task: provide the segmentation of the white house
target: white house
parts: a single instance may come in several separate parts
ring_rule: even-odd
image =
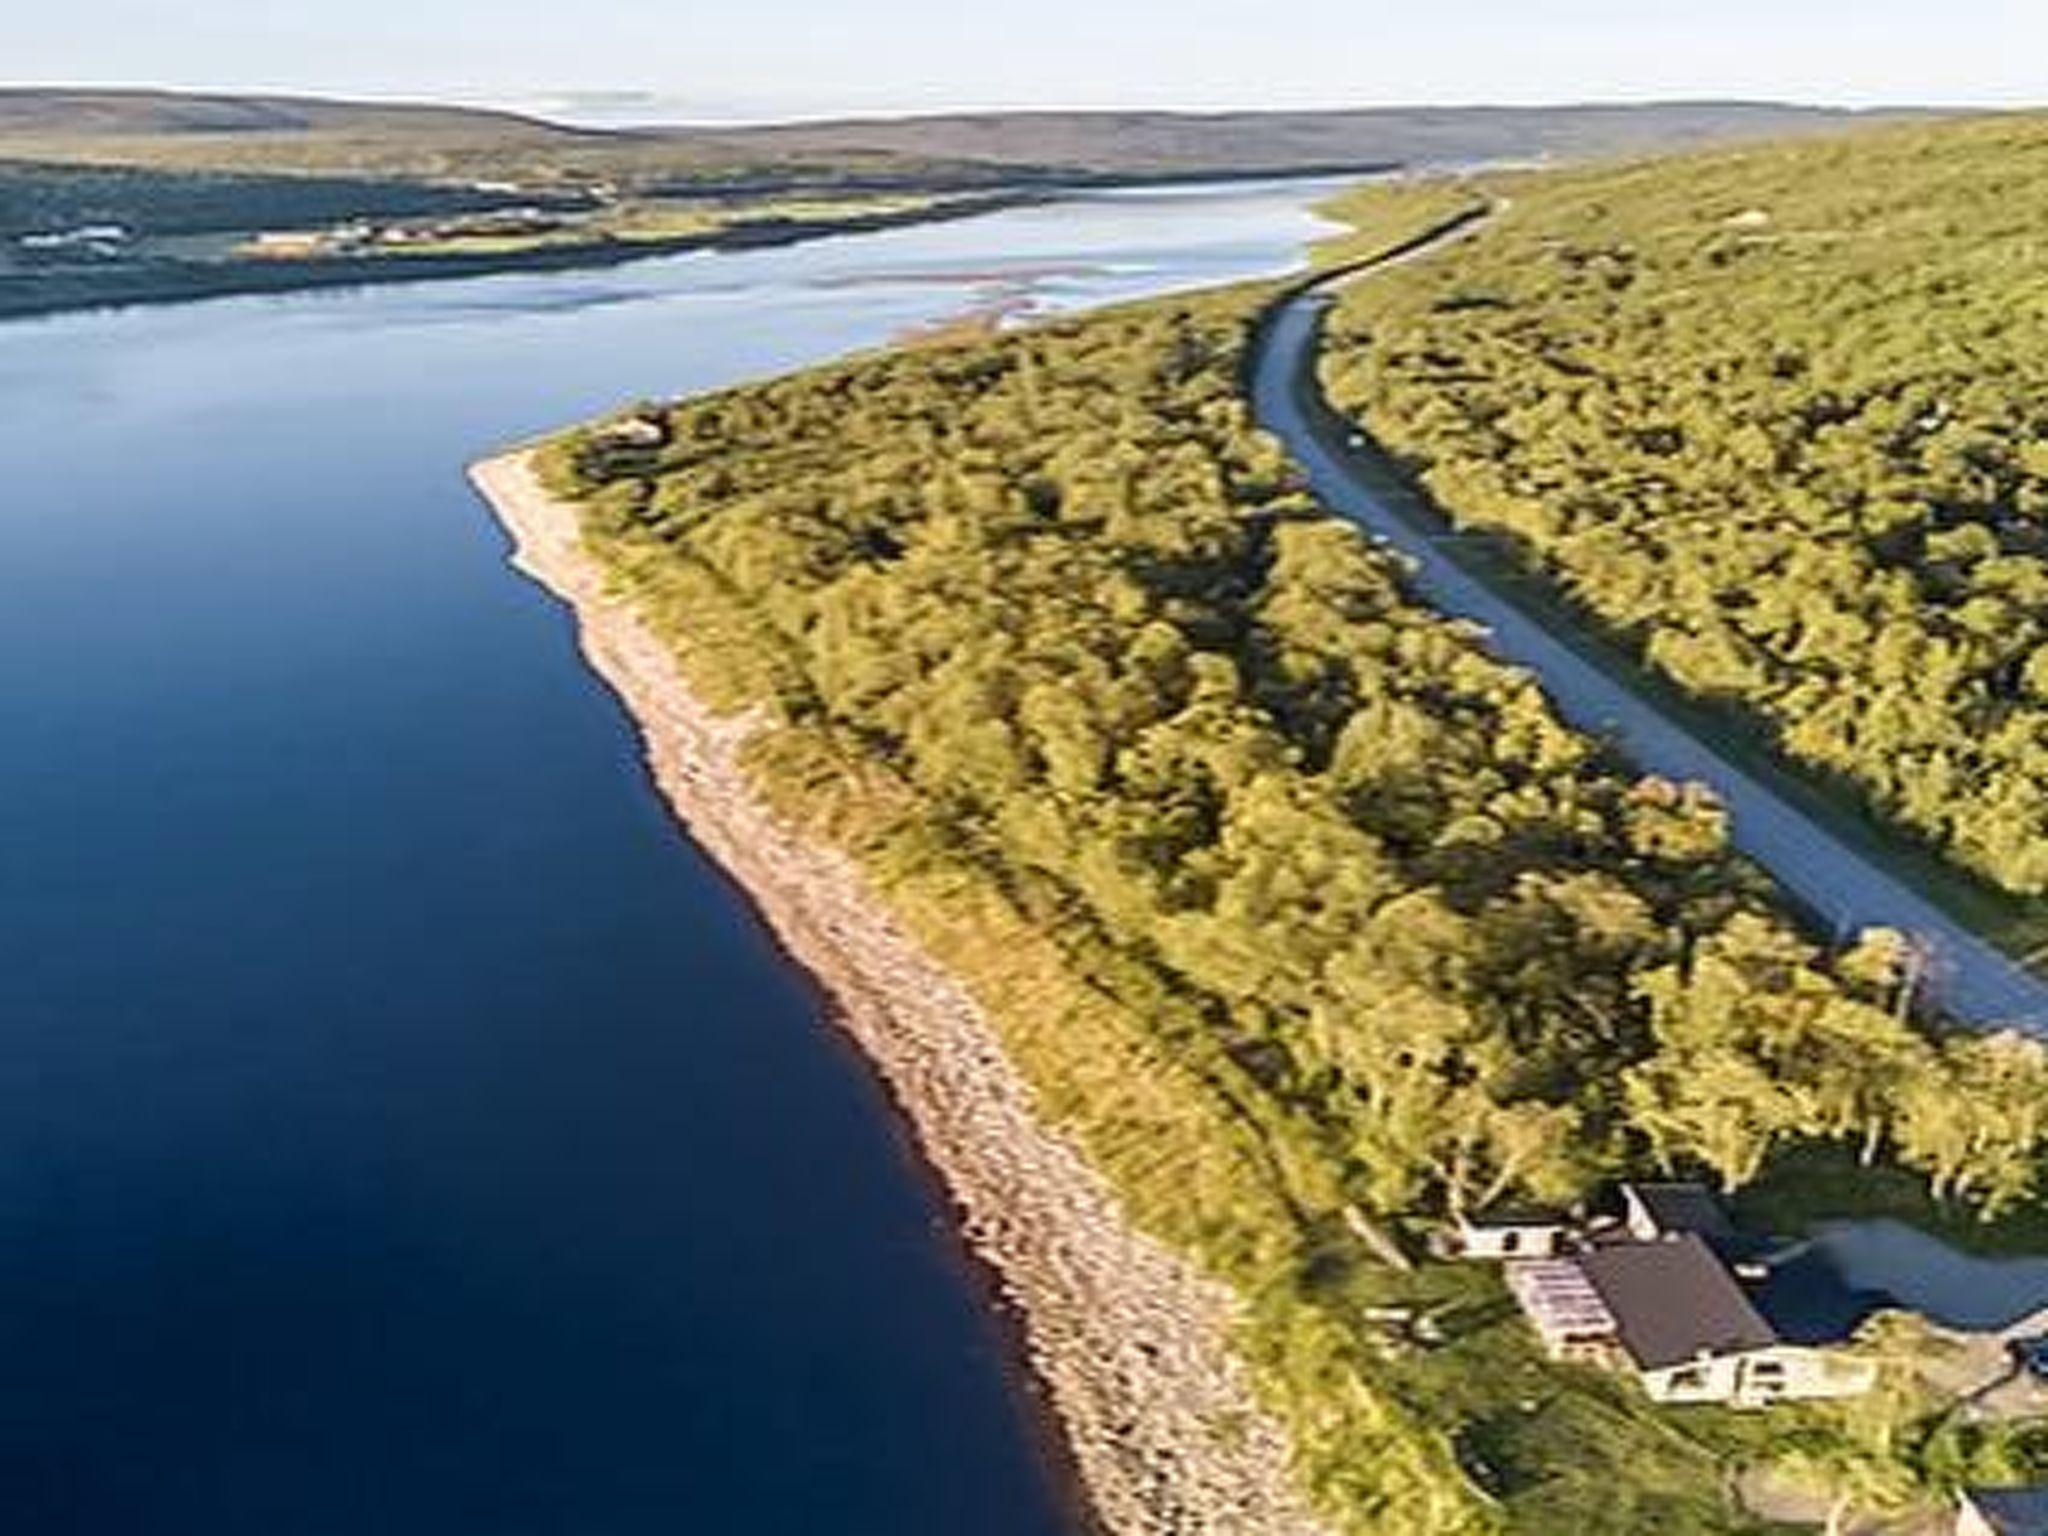
[[[1698,1234],[1688,1232],[1656,1240],[1596,1245],[1565,1257],[1509,1263],[1507,1282],[1553,1356],[1632,1370],[1653,1400],[1676,1403],[1718,1403],[1757,1408],[1779,1400],[1847,1397],[1867,1391],[1876,1381],[1872,1362],[1784,1342],[1754,1306],[1728,1269]]]
[[[1438,1244],[1441,1257],[1482,1261],[1554,1256],[1566,1250],[1577,1230],[1572,1220],[1562,1212],[1531,1208],[1459,1215]]]

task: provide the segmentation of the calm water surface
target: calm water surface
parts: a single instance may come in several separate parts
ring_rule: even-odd
[[[1976,1331],[2001,1331],[2025,1325],[2028,1332],[2048,1324],[2048,1259],[2024,1257],[1989,1258],[1966,1253],[1925,1232],[1891,1219],[1821,1223],[1815,1234],[1820,1248],[1849,1285],[1889,1294],[1896,1301],[1948,1327]]]
[[[209,303],[0,327],[0,1530],[146,1536],[847,1532],[1044,1533],[1073,1523],[1031,1415],[1008,1379],[1007,1347],[875,1088],[736,896],[671,828],[641,771],[628,722],[579,662],[562,611],[503,566],[504,542],[461,479],[468,458],[637,394],[672,394],[765,374],[866,345],[1023,284],[1045,308],[1074,306],[1286,268],[1316,226],[1299,186],[1093,197],[969,222],[743,255],[685,257],[611,271]]]

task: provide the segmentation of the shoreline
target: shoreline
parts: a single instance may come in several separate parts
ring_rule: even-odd
[[[215,264],[151,265],[105,269],[107,292],[67,296],[12,295],[0,284],[0,323],[222,299],[283,296],[344,289],[409,285],[507,275],[609,270],[642,262],[695,253],[736,253],[968,219],[1048,202],[1052,194],[1024,189],[961,197],[935,206],[816,219],[767,218],[701,233],[637,240],[610,239],[492,254],[331,256],[279,259],[244,258]]]
[[[1005,1055],[991,1019],[900,930],[846,855],[792,834],[751,789],[740,759],[757,717],[713,714],[695,697],[670,650],[611,587],[605,569],[582,549],[577,510],[541,489],[522,450],[472,465],[469,478],[513,540],[512,564],[570,608],[583,656],[636,720],[655,781],[683,827],[754,904],[783,948],[823,989],[830,1020],[862,1054],[895,1104],[910,1143],[947,1192],[966,1251],[983,1266],[1046,1412],[1054,1422],[1090,1515],[1107,1532],[1240,1532],[1271,1536],[1322,1531],[1293,1483],[1285,1434],[1255,1398],[1247,1369],[1227,1343],[1239,1306],[1233,1294],[1127,1223],[1115,1193],[1066,1140],[1036,1120],[1029,1087]]]
[[[1346,168],[1310,167],[1299,170],[1179,173],[1028,178],[968,188],[876,187],[874,191],[930,192],[942,199],[932,205],[816,218],[764,217],[709,231],[639,240],[614,238],[491,254],[337,256],[182,263],[144,263],[95,270],[89,275],[103,291],[12,293],[0,279],[0,323],[236,298],[267,297],[533,273],[598,272],[669,257],[701,253],[732,254],[945,223],[1118,191],[1173,191],[1193,188],[1397,174],[1401,165],[1376,163]],[[729,188],[703,191],[701,198],[735,195]],[[763,183],[759,191],[790,190],[781,184]]]

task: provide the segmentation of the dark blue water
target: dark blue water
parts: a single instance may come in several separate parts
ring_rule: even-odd
[[[2010,1330],[2028,1338],[2048,1325],[2048,1257],[1985,1257],[1961,1250],[1928,1233],[1890,1218],[1819,1223],[1814,1234],[1818,1249],[1849,1284],[1883,1294],[1943,1326],[1960,1330],[1998,1332]]]
[[[1312,228],[1298,188],[1101,200],[778,252],[665,261],[593,276],[527,277],[93,315],[0,327],[0,1376],[0,1531],[212,1536],[1057,1531],[1074,1523],[999,1326],[873,1083],[735,894],[673,829],[644,778],[630,726],[578,659],[563,612],[503,566],[503,539],[462,482],[464,462],[513,438],[629,398],[752,377],[865,344],[970,303],[1005,264],[1059,305],[1282,268]]]

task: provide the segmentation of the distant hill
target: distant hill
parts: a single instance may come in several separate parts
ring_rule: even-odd
[[[0,138],[43,136],[116,139],[170,135],[312,135],[324,133],[411,135],[426,138],[500,138],[538,142],[582,137],[578,131],[508,113],[439,105],[366,103],[280,96],[194,94],[163,90],[0,88]]]
[[[685,141],[739,156],[865,154],[1147,171],[1205,168],[1236,171],[1293,166],[1376,162],[1431,163],[1543,155],[1576,156],[1731,139],[1769,137],[1849,125],[1860,113],[1775,104],[1732,102],[1518,108],[1371,108],[1345,111],[1216,113],[1132,112],[989,113],[803,123],[731,130],[690,130]]]
[[[505,112],[442,106],[141,90],[0,88],[0,156],[16,159],[220,170],[315,171],[440,176],[508,175],[636,180],[761,175],[984,182],[1018,176],[1231,174],[1546,156],[1569,157],[1828,130],[1855,123],[1868,114],[1766,103],[1725,102],[1525,108],[1386,108],[1306,112],[1007,112],[809,122],[734,128],[579,129]]]

